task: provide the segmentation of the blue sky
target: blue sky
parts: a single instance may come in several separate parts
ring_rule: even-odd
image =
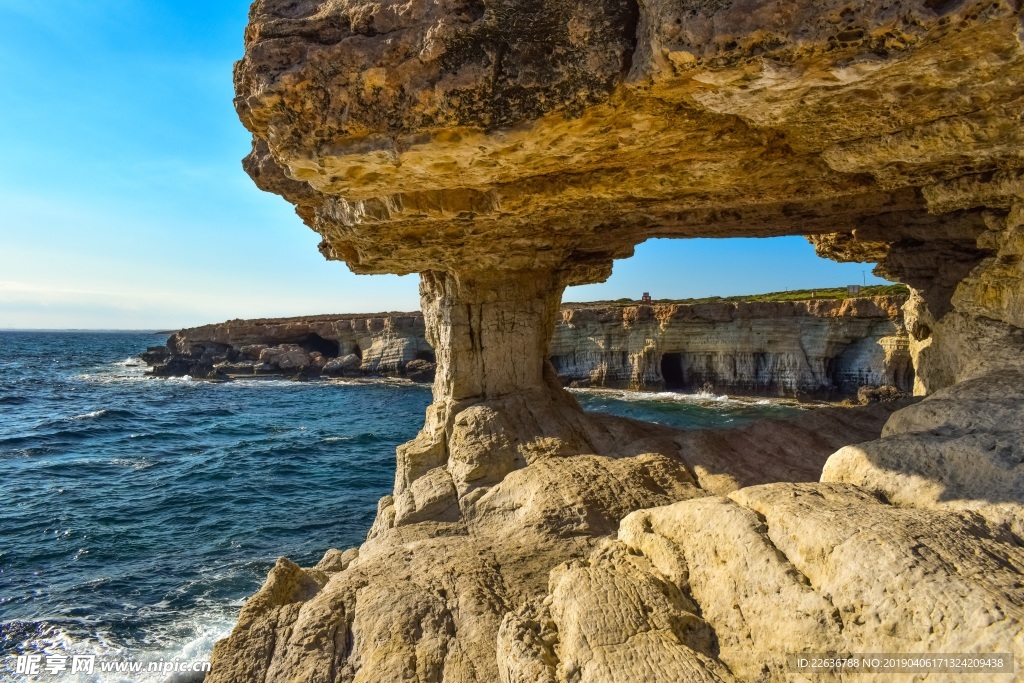
[[[417,277],[355,276],[342,264],[325,262],[316,249],[318,237],[301,223],[285,200],[258,191],[241,169],[240,160],[249,150],[249,135],[237,121],[232,105],[231,65],[240,55],[249,2],[242,0],[34,0],[0,0],[0,81],[5,96],[0,111],[0,328],[86,328],[167,329],[236,317],[417,309]],[[657,297],[725,295],[860,282],[866,266],[834,264],[817,258],[804,239],[655,241],[639,246],[635,258],[618,263],[609,283],[570,289],[565,300],[615,299],[650,291]]]

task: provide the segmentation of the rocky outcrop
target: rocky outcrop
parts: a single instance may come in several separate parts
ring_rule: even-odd
[[[741,485],[815,478],[835,446],[875,436],[896,406],[878,404],[861,408],[816,410],[766,429],[759,425],[717,433],[714,445],[702,444],[703,461],[692,471],[679,456],[695,447],[695,435],[609,416],[576,423],[576,455],[565,436],[558,440],[541,436],[528,443],[511,443],[508,430],[495,429],[493,414],[473,408],[460,413],[453,454],[462,467],[443,468],[449,493],[436,473],[414,479],[415,501],[381,500],[379,517],[366,542],[356,550],[329,551],[317,568],[302,569],[282,559],[261,591],[246,603],[233,636],[217,645],[212,681],[379,681],[396,680],[495,681],[544,681],[545,661],[530,664],[531,646],[545,642],[540,636],[528,635],[531,621],[514,626],[524,636],[508,635],[510,614],[545,597],[551,571],[564,562],[585,560],[608,539],[631,511],[735,490]],[[677,623],[711,649],[715,634],[697,618]],[[431,500],[428,519],[403,519],[410,507]],[[638,609],[652,610],[675,600],[690,604],[678,591]],[[534,412],[539,434],[550,433],[543,411]],[[707,654],[703,664],[728,676],[728,670]],[[603,599],[577,585],[579,599]],[[466,491],[450,491],[452,480],[469,482]],[[587,454],[588,450],[621,449],[611,456]],[[734,452],[745,452],[749,462],[735,466]],[[639,676],[596,680],[648,680]],[[494,470],[494,461],[507,463],[503,471]],[[789,462],[773,457],[788,450]],[[637,658],[638,672],[651,667]],[[281,585],[296,587],[281,597]],[[802,476],[793,470],[801,464],[806,470]]]
[[[833,445],[863,439],[888,417],[883,439],[857,447],[868,454],[910,430],[924,430],[940,439],[972,433],[983,439],[999,419],[985,419],[1005,398],[1002,381],[993,377],[966,388],[974,404],[947,411],[954,397],[941,395],[891,414],[887,406],[810,412],[793,420],[724,432],[684,434],[606,417],[604,436],[639,451],[677,452],[674,457],[658,454],[548,457],[536,452],[479,495],[462,498],[462,515],[394,527],[385,514],[359,550],[330,551],[317,567],[304,570],[282,560],[260,592],[244,606],[236,633],[217,647],[213,680],[320,681],[421,680],[468,681],[734,681],[788,680],[786,654],[806,652],[1009,652],[1019,664],[1024,652],[1022,584],[1024,580],[1024,544],[1011,528],[1024,519],[1024,506],[1006,494],[1024,480],[1024,464],[993,454],[1003,471],[998,490],[956,489],[952,506],[929,494],[890,500],[874,482],[843,475],[849,447],[829,457],[822,483],[813,482]],[[974,470],[963,459],[945,467],[945,482],[968,481]],[[923,461],[910,461],[899,476],[918,477]],[[279,584],[295,585],[294,594],[272,600]],[[692,473],[681,458],[692,454],[702,459]],[[988,674],[986,680],[1012,682],[1014,673]],[[794,472],[793,464],[808,466],[811,477]],[[899,488],[899,478],[875,478]],[[895,465],[868,455],[883,469]]]
[[[156,376],[190,376],[198,378],[221,378],[275,375],[290,375],[303,377],[404,376],[420,381],[432,381],[435,356],[425,339],[422,315],[418,312],[363,315],[315,316],[277,319],[233,320],[224,323],[180,330],[170,337],[165,347],[153,347],[141,356]]]
[[[880,440],[842,449],[829,458],[820,483],[773,483],[691,498],[669,506],[635,512],[622,520],[616,540],[602,544],[587,558],[571,561],[551,571],[548,596],[507,615],[499,631],[499,649],[516,652],[505,662],[504,681],[731,680],[713,666],[720,663],[737,681],[790,680],[789,653],[1008,652],[1016,666],[985,674],[986,681],[1016,681],[1024,655],[1024,543],[1020,534],[1024,513],[1024,459],[1019,451],[1019,423],[1002,422],[1022,405],[1022,377],[993,376],[971,381],[891,415]],[[921,680],[959,680],[953,675],[922,676]],[[904,680],[895,672],[881,680]]]
[[[621,387],[636,389],[711,390],[721,393],[798,396],[847,396],[864,387],[892,386],[907,393],[913,389],[913,372],[907,335],[902,323],[902,296],[878,296],[861,298],[749,303],[741,302],[688,303],[644,305],[580,304],[563,306],[557,316],[548,355],[562,383],[576,386]],[[242,377],[275,374],[330,377],[375,375],[406,376],[421,381],[433,380],[435,354],[428,342],[421,313],[366,316],[327,316],[254,321],[236,321],[179,331],[169,339],[167,347],[156,347],[142,356],[158,375],[189,375],[195,377]]]
[[[438,358],[433,401],[419,437],[399,449],[394,496],[383,500],[366,545],[305,571],[282,561],[215,653],[210,681],[514,681],[783,680],[786,651],[1007,652],[1024,668],[1019,478],[1015,426],[1004,434],[986,425],[1006,390],[997,380],[1023,368],[1024,328],[1022,317],[1024,28],[1016,0],[762,0],[591,2],[256,0],[250,14],[245,56],[235,68],[236,108],[255,141],[245,167],[260,187],[284,196],[322,237],[321,252],[360,273],[419,273],[427,337]],[[829,258],[877,261],[882,273],[913,288],[906,312],[917,394],[936,394],[861,451],[842,450],[824,469],[827,481],[766,483],[725,476],[746,487],[716,496],[670,432],[581,412],[547,361],[563,289],[609,276],[612,262],[651,237],[808,235]]]
[[[855,484],[898,506],[973,512],[985,518],[991,527],[1006,536],[1024,540],[1024,439],[1020,426],[1024,423],[1024,372],[1005,372],[966,381],[935,393],[928,400],[899,412],[888,421],[880,440],[849,446],[836,452],[825,465],[821,480]]]
[[[791,653],[1005,652],[1022,661],[1020,577],[1024,566],[1024,552],[972,515],[901,508],[887,504],[855,486],[839,484],[774,484],[747,488],[726,497],[708,496],[631,514],[622,522],[617,539],[598,548],[589,558],[564,564],[551,573],[548,597],[505,618],[499,633],[499,649],[518,648],[518,657],[507,659],[506,681],[646,681],[789,680],[795,675],[786,662]],[[984,674],[987,681],[1016,681],[1011,667]],[[958,680],[954,675],[919,675],[919,680]],[[879,680],[907,680],[906,672],[879,676]],[[856,673],[828,676],[835,680],[854,679]],[[804,680],[822,680],[822,674],[808,674]]]
[[[973,175],[928,186],[924,192],[933,213],[972,209],[974,214],[962,214],[936,234],[918,233],[898,240],[868,243],[879,236],[875,230],[860,231],[824,241],[814,238],[819,254],[842,261],[862,259],[861,251],[871,244],[872,259],[880,262],[875,272],[890,277],[898,275],[911,286],[912,294],[905,308],[905,317],[916,374],[915,392],[921,396],[996,371],[1024,370],[1024,318],[1021,314],[1020,298],[1024,285],[1024,196],[1014,174],[995,172],[989,175]]]

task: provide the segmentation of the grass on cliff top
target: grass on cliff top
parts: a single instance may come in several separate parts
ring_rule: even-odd
[[[778,302],[812,300],[835,300],[849,298],[884,296],[909,296],[910,290],[905,284],[893,284],[891,285],[874,285],[861,287],[860,294],[849,296],[846,287],[798,290],[726,297],[715,296],[711,297],[673,300],[669,299],[654,299],[653,304],[697,304],[731,302]],[[612,301],[571,303],[575,306],[629,306],[638,304],[638,300],[624,298]]]

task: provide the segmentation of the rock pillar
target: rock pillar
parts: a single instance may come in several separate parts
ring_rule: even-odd
[[[544,373],[549,347],[564,286],[555,273],[548,271],[495,271],[491,272],[426,272],[421,275],[421,300],[426,322],[426,335],[437,356],[437,373],[434,388],[434,403],[452,406],[491,399],[545,386]]]
[[[399,448],[393,505],[383,507],[377,525],[405,524],[427,519],[454,521],[482,489],[501,480],[505,474],[539,457],[594,452],[591,425],[574,399],[562,389],[547,356],[565,282],[559,272],[550,270],[484,271],[425,272],[421,276],[421,296],[428,340],[435,350],[437,362],[433,404],[428,408],[425,424],[417,438]]]

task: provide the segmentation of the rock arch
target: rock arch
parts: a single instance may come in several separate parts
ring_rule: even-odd
[[[244,610],[234,636],[217,647],[211,680],[404,680],[453,681],[629,680],[640,660],[649,680],[783,678],[781,633],[794,633],[824,651],[954,651],[999,641],[1021,661],[1020,554],[1020,476],[991,462],[981,442],[1004,429],[982,415],[1017,415],[1013,404],[993,409],[992,392],[1022,401],[1016,379],[1024,365],[1024,126],[1024,31],[1015,1],[821,0],[629,3],[618,0],[485,0],[470,7],[458,2],[368,3],[256,0],[235,76],[238,114],[255,139],[244,167],[261,188],[283,195],[323,238],[320,252],[360,273],[419,273],[428,337],[438,356],[433,402],[419,437],[399,449],[394,496],[384,499],[366,545],[306,571],[283,561]],[[918,392],[946,418],[924,409],[901,416],[874,446],[835,453],[821,482],[729,490],[715,464],[683,465],[678,437],[623,421],[586,416],[558,384],[546,349],[561,293],[567,285],[600,281],[645,238],[807,235],[828,258],[877,262],[882,273],[915,289],[907,309]],[[893,640],[858,630],[859,612],[844,631],[834,620],[890,587],[901,599],[864,617],[879,623],[927,620],[926,635]],[[919,561],[898,551],[881,559],[876,550],[922,540],[940,557],[935,566],[969,566],[967,583],[940,570],[918,588],[897,583]],[[987,500],[967,469],[936,470],[922,443],[999,476],[999,500]],[[736,540],[767,563],[763,572],[709,561],[712,549]],[[823,548],[800,545],[801,532],[833,549],[859,527],[878,530],[835,565]],[[931,489],[892,471],[897,465],[928,472]],[[761,588],[793,609],[760,611]],[[746,447],[784,455],[763,433]],[[625,641],[642,653],[631,660],[613,646]],[[742,595],[723,594],[718,586],[750,586]],[[608,609],[633,616],[608,624]],[[659,513],[626,513],[671,503]],[[965,636],[966,622],[989,625]]]

